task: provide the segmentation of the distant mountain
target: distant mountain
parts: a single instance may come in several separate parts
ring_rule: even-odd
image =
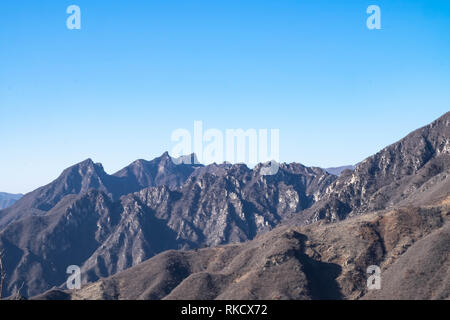
[[[112,276],[87,285],[76,291],[54,289],[34,298],[46,300],[103,300],[151,299],[183,300],[230,299],[234,300],[325,299],[450,299],[449,259],[450,243],[450,201],[432,206],[400,209],[387,212],[376,212],[335,224],[316,224],[300,227],[280,227],[245,243],[228,245],[191,251],[166,251],[136,266]],[[381,266],[381,290],[367,290],[367,268],[373,265]]]
[[[196,164],[188,165],[190,164],[175,165],[167,152],[161,156],[151,161],[139,160],[135,162],[113,175],[109,175],[104,171],[103,166],[99,163],[94,163],[90,158],[67,169],[54,181],[47,185],[27,194],[13,205],[5,210],[0,211],[0,229],[12,221],[17,220],[25,216],[46,214],[50,210],[62,199],[68,195],[76,195],[83,194],[92,189],[102,191],[113,200],[118,200],[121,196],[132,193],[151,186],[167,185],[170,187],[175,187],[181,185],[194,170],[201,166]]]
[[[351,171],[355,169],[355,166],[351,165],[346,165],[348,166],[344,166],[328,168],[324,169],[329,173],[338,176],[340,176],[343,171],[347,170],[351,170]]]
[[[431,124],[413,132],[398,142],[391,145],[363,161],[352,171],[346,171],[323,193],[319,197],[319,201],[302,215],[300,222],[304,223],[305,219],[310,222],[326,219],[332,221],[341,220],[349,216],[356,215],[366,212],[390,208],[411,203],[422,204],[438,200],[447,195],[450,189],[450,136],[450,111]]]
[[[160,158],[149,162],[138,161],[113,176],[106,175],[101,166],[88,160],[68,169],[53,183],[27,196],[35,202],[23,202],[19,205],[35,208],[41,212],[24,215],[14,221],[13,217],[0,233],[0,248],[4,249],[9,259],[7,293],[12,294],[21,283],[25,283],[23,290],[28,295],[34,295],[64,282],[67,266],[75,264],[82,267],[85,281],[93,281],[136,265],[163,251],[171,249],[187,249],[250,240],[260,233],[267,232],[279,224],[285,216],[312,206],[315,199],[337,178],[318,168],[310,168],[297,164],[281,164],[278,174],[271,176],[260,175],[265,165],[258,165],[253,170],[243,165],[213,165],[205,167],[184,165],[174,166],[167,154]],[[154,184],[167,183],[175,188],[165,185],[147,188],[118,198],[122,194],[146,184]],[[187,175],[189,171],[193,172],[181,186],[176,187]]]
[[[88,281],[107,276],[135,265],[165,250],[172,249],[186,249],[247,241],[262,233],[269,231],[280,223],[284,216],[313,205],[315,195],[321,192],[334,180],[333,176],[318,168],[309,168],[296,164],[282,164],[276,176],[260,176],[261,165],[252,170],[243,165],[218,166],[214,165],[199,169],[178,190],[171,190],[167,187],[149,188],[123,198],[121,202],[123,220],[119,222],[113,234],[105,240],[95,253],[85,262],[83,267]],[[223,170],[216,171],[219,166]]]
[[[12,205],[13,204],[23,196],[22,194],[12,194],[1,192],[0,193],[0,210],[3,209],[4,209]]]

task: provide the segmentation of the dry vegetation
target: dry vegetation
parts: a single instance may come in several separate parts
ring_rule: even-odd
[[[249,242],[191,251],[167,251],[135,267],[88,285],[77,292],[51,291],[37,298],[42,299],[200,299],[401,299],[446,299],[450,298],[449,259],[450,232],[448,200],[434,206],[404,208],[367,214],[336,223],[321,222],[305,227],[280,227]],[[370,293],[366,288],[367,268],[371,265],[381,266],[383,282],[382,290]]]

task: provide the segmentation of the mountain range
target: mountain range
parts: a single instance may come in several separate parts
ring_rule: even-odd
[[[281,165],[277,176],[265,176],[260,174],[262,164],[252,170],[243,165],[214,165],[207,167],[198,167],[182,185],[171,188],[166,185],[150,187],[120,197],[113,179],[104,173],[99,165],[87,160],[64,171],[62,175],[49,185],[26,196],[19,202],[10,208],[0,212],[0,219],[4,224],[0,237],[0,244],[9,258],[7,262],[9,295],[25,282],[24,291],[30,296],[37,294],[63,282],[66,276],[65,271],[68,265],[78,265],[82,267],[85,282],[90,282],[126,269],[168,249],[189,249],[250,240],[257,234],[270,230],[281,223],[284,216],[311,206],[318,193],[322,192],[336,178],[319,168],[308,168],[298,164]],[[166,153],[156,161],[161,172],[168,169],[161,164],[174,165]],[[184,179],[175,165],[176,172],[168,170],[166,174],[178,178],[169,180]],[[46,207],[54,199],[61,199],[52,207]],[[137,180],[134,175],[130,175],[132,181]],[[120,172],[135,172],[129,169]],[[66,189],[72,192],[66,195]],[[11,219],[20,215],[16,220]]]
[[[84,286],[81,290],[69,291],[56,288],[34,298],[40,300],[133,300],[138,299],[195,300],[228,299],[245,300],[268,300],[293,299],[297,300],[328,299],[448,299],[450,295],[450,277],[448,273],[450,265],[450,197],[444,201],[431,206],[396,209],[391,211],[370,213],[337,223],[329,224],[320,223],[299,227],[281,226],[248,242],[220,246],[190,251],[169,250],[127,270]],[[367,267],[374,265],[381,266],[381,290],[367,290]]]
[[[393,284],[399,279],[403,266],[409,263],[419,265],[419,258],[427,255],[436,260],[433,271],[448,268],[448,259],[437,259],[437,254],[448,252],[444,239],[448,236],[448,208],[450,161],[450,112],[361,162],[352,170],[345,170],[338,176],[320,168],[306,167],[297,163],[281,164],[278,173],[272,176],[261,174],[265,163],[250,169],[242,164],[215,164],[204,166],[193,161],[183,162],[172,158],[166,153],[152,161],[138,160],[113,175],[106,174],[102,166],[89,159],[67,169],[55,181],[26,195],[10,207],[0,211],[0,250],[5,252],[6,280],[4,296],[12,295],[21,288],[23,296],[43,298],[174,299],[190,297],[194,299],[229,298],[312,299],[319,298],[348,299],[389,297],[393,291],[373,293],[364,290],[365,267],[368,263],[383,265]],[[63,291],[68,265],[79,265],[82,269],[84,289],[75,293]],[[448,297],[447,279],[423,284],[434,294],[416,293],[418,297]],[[405,284],[404,294],[415,292]],[[409,256],[414,249],[419,255]]]
[[[171,157],[166,153],[152,161],[138,160],[116,173],[112,175],[107,174],[100,163],[94,163],[90,158],[63,171],[61,175],[54,181],[47,185],[27,194],[18,202],[0,213],[0,228],[23,217],[44,215],[67,195],[80,195],[85,193],[90,190],[96,190],[101,191],[107,195],[111,200],[118,200],[121,196],[135,192],[147,187],[165,185],[171,188],[181,185],[187,178],[199,165],[188,165],[182,164],[176,165]]]

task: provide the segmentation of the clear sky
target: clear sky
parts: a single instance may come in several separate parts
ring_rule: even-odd
[[[317,0],[182,0],[102,1],[98,0],[44,1],[2,0],[0,11],[0,192],[28,192],[53,180],[64,168],[88,158],[103,164],[107,172],[112,173],[139,158],[150,159],[172,149],[171,133],[178,128],[193,130],[194,120],[201,120],[206,128],[280,129],[280,160],[324,167],[354,164],[399,139],[412,130],[429,123],[450,109],[450,0],[331,1]],[[73,3],[81,8],[81,30],[68,30],[66,8]],[[381,8],[381,30],[368,30],[366,8],[373,3]]]

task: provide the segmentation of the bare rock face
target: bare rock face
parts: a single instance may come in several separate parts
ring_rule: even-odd
[[[194,153],[179,161],[173,158],[166,152],[162,156],[151,161],[142,160],[142,159],[136,161],[119,171],[112,176],[121,178],[122,183],[127,185],[126,191],[121,194],[127,194],[133,192],[135,192],[147,187],[166,185],[170,188],[175,188],[181,186],[196,169],[203,167],[202,165],[197,163]],[[181,161],[181,160],[190,160],[188,161]]]
[[[399,275],[393,266],[416,262],[404,254],[423,238],[425,244],[416,248],[445,248],[442,242],[426,241],[425,236],[444,227],[447,207],[426,207],[450,196],[450,112],[429,125],[416,131],[359,164],[353,171],[347,169],[338,177],[318,168],[309,168],[296,163],[280,165],[276,175],[263,175],[264,165],[258,165],[253,170],[242,164],[202,165],[177,163],[166,154],[152,161],[139,160],[113,175],[106,174],[101,166],[88,160],[65,170],[57,180],[25,196],[11,207],[0,212],[0,250],[5,250],[7,275],[4,296],[11,295],[24,283],[22,295],[33,296],[65,282],[67,265],[81,266],[84,284],[119,273],[127,276],[93,284],[88,295],[111,298],[141,298],[152,299],[189,297],[196,298],[282,298],[290,299],[341,298],[356,299],[365,295],[366,267],[371,264],[380,265],[394,283]],[[133,266],[154,275],[152,280],[127,270]],[[447,260],[438,260],[434,253],[437,263],[430,273],[446,266]],[[423,278],[424,287],[434,288],[436,282]],[[62,291],[54,296],[73,297]],[[139,290],[131,294],[135,287],[127,287],[129,282]],[[446,289],[442,288],[442,294],[429,296],[445,296]],[[185,250],[213,247],[198,251]],[[389,296],[389,290],[379,296]],[[366,216],[361,213],[377,212]]]
[[[325,219],[332,221],[341,220],[349,216],[411,203],[423,203],[433,201],[445,196],[445,183],[447,187],[450,171],[450,111],[429,125],[413,132],[403,139],[361,162],[353,171],[344,171],[341,175],[324,193],[320,194],[318,202],[306,213],[309,222]]]
[[[151,161],[139,160],[135,162],[113,175],[109,175],[104,171],[103,166],[88,159],[67,169],[54,181],[47,185],[27,194],[11,207],[4,210],[0,211],[0,230],[9,223],[17,220],[23,217],[33,215],[43,215],[51,209],[63,198],[68,195],[75,194],[75,195],[84,194],[92,189],[101,191],[108,195],[112,200],[117,200],[123,195],[129,194],[151,186],[167,185],[170,187],[176,187],[184,183],[191,173],[200,166],[196,164],[190,165],[185,164],[179,165],[175,165],[169,155],[165,152],[162,156]]]
[[[279,227],[248,242],[190,251],[167,251],[123,272],[87,285],[76,291],[51,290],[35,299],[121,299],[166,299],[173,300],[196,299],[242,299],[246,300],[279,299],[450,299],[450,285],[448,273],[450,269],[449,250],[450,207],[444,203],[432,206],[398,209],[391,211],[370,213],[333,224],[317,223],[302,227]],[[367,267],[377,265],[381,270],[381,290],[367,290]]]
[[[100,166],[88,161],[68,169],[53,183],[28,198],[34,201],[21,203],[42,212],[25,215],[15,221],[9,222],[0,233],[0,248],[4,248],[8,257],[7,294],[11,294],[24,282],[23,293],[30,297],[65,282],[67,265],[79,265],[82,269],[85,282],[94,281],[101,277],[106,277],[136,265],[164,251],[171,249],[190,249],[251,240],[258,234],[269,231],[279,224],[285,216],[310,207],[319,193],[324,191],[336,178],[319,168],[308,168],[298,164],[282,164],[278,173],[273,176],[264,176],[259,173],[261,165],[252,170],[243,165],[214,165],[210,167],[177,167],[166,154],[156,161],[145,163],[138,161],[114,176],[107,175]],[[172,181],[169,185],[155,186],[125,195],[116,200],[124,191],[115,185],[119,178],[127,181],[125,190],[132,190],[140,185],[164,183]],[[178,186],[190,170],[192,173],[182,185]]]
[[[88,276],[87,281],[95,280],[100,276],[107,276],[135,265],[162,251],[170,249],[189,249],[251,240],[258,234],[266,232],[278,225],[284,216],[310,206],[314,201],[314,195],[333,181],[333,177],[319,169],[311,169],[296,164],[282,165],[278,175],[267,177],[259,175],[257,169],[251,170],[243,165],[226,166],[217,176],[205,167],[204,172],[196,172],[180,189],[172,190],[167,187],[149,188],[121,199],[122,211],[122,220],[111,237],[105,240],[102,246],[85,262],[84,269]]]
[[[289,231],[282,228],[268,234],[260,236],[253,241],[244,243],[194,251],[167,251],[141,264],[109,278],[88,285],[81,290],[73,294],[67,293],[71,299],[231,299],[308,299],[315,295],[309,286],[307,277],[304,269],[309,269],[311,262],[303,252],[304,248],[304,236],[296,231]],[[54,290],[36,298],[41,299],[50,299]]]

